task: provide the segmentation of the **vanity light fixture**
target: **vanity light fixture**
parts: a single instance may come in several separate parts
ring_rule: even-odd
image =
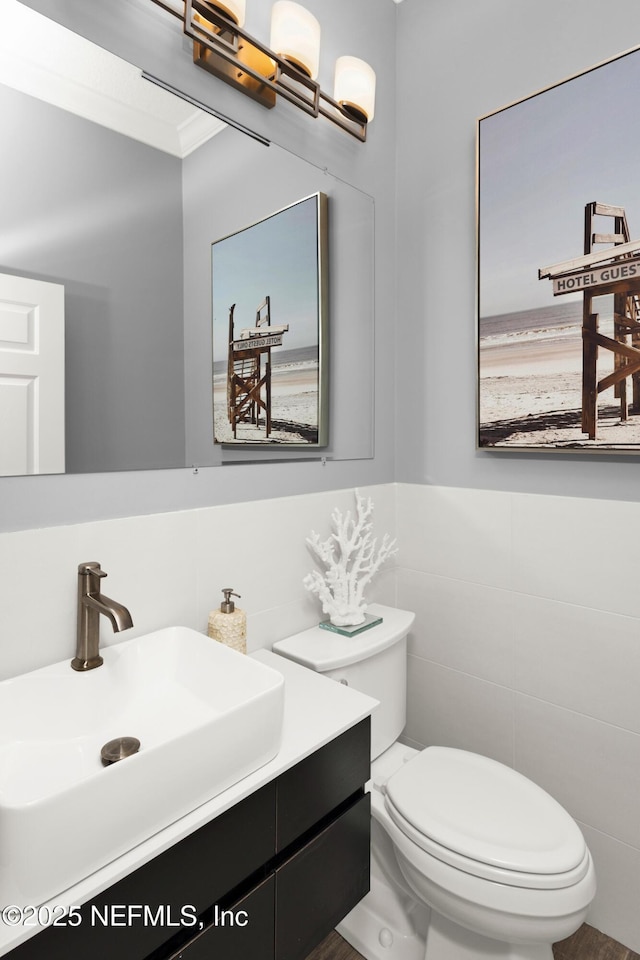
[[[322,91],[317,79],[319,65],[320,25],[315,17],[302,6],[289,0],[277,0],[272,11],[270,48],[244,31],[245,0],[150,0],[182,21],[185,35],[193,40],[193,54],[195,63],[269,108],[274,106],[279,95],[314,117],[324,116],[361,141],[366,141],[367,124],[374,116],[375,90],[375,73],[369,65],[355,57],[340,57],[336,64],[334,98]]]

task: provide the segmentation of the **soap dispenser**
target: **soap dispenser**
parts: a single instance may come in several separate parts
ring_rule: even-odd
[[[213,639],[224,644],[241,653],[246,653],[246,616],[243,610],[237,607],[230,596],[241,597],[230,588],[223,588],[224,599],[219,608],[210,613],[208,621],[208,636]]]

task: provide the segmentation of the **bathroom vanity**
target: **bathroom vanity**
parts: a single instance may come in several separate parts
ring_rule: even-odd
[[[65,960],[72,956],[134,960],[203,960],[214,956],[226,960],[302,960],[369,890],[370,802],[364,786],[369,777],[370,716],[377,702],[263,650],[253,656],[285,674],[285,711],[282,746],[276,758],[235,785],[37,911],[47,927],[35,931],[28,916],[14,926],[2,924],[0,954],[15,960]],[[72,908],[63,916],[61,907]]]

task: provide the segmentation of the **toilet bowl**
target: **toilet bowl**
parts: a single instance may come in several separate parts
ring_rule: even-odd
[[[384,617],[382,625],[356,637],[343,637],[315,628],[273,645],[275,651],[380,699],[382,707],[372,715],[372,836],[371,891],[338,926],[338,931],[368,960],[552,960],[551,944],[570,936],[584,920],[595,891],[595,873],[589,850],[575,821],[548,793],[518,772],[494,760],[464,750],[435,746],[418,751],[396,741],[404,723],[404,694],[406,687],[406,637],[414,615],[373,604],[370,611]]]
[[[465,960],[474,956],[510,960],[545,960],[552,957],[551,944],[571,935],[582,923],[595,892],[595,874],[590,855],[578,826],[560,805],[529,780],[502,764],[466,751],[432,747],[419,752],[395,743],[372,767],[372,816],[391,842],[386,852],[394,857],[402,877],[405,894],[411,894],[432,913],[411,931],[389,901],[389,910],[378,911],[376,931],[368,918],[367,897],[338,928],[370,960],[391,956],[411,960]],[[372,858],[372,890],[394,870],[378,858]]]

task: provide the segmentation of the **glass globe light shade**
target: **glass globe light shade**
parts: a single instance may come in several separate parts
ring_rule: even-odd
[[[243,27],[245,20],[246,0],[211,0],[211,5],[217,9],[220,13],[233,21],[239,27]]]
[[[320,25],[317,19],[302,6],[289,0],[277,0],[272,9],[270,47],[276,54],[299,68],[313,80],[317,79],[319,66],[320,38]]]
[[[349,56],[342,56],[336,61],[335,74],[334,97],[347,115],[360,122],[369,122],[374,118],[376,76],[374,71],[365,61]]]

